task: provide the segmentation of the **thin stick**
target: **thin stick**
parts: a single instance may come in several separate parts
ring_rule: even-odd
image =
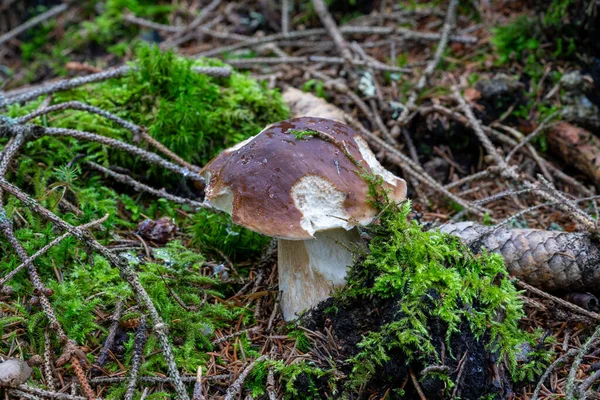
[[[600,324],[593,334],[585,343],[579,350],[577,355],[572,363],[570,371],[568,377],[567,377],[565,393],[567,399],[575,399],[575,379],[580,365],[592,345],[600,336]]]
[[[48,94],[52,94],[57,92],[70,90],[87,84],[124,76],[131,71],[131,67],[127,66],[123,66],[108,70],[98,73],[76,78],[60,80],[56,82],[37,88],[35,88],[24,93],[10,97],[4,99],[0,98],[0,108],[13,104],[21,103],[32,100],[40,96]],[[10,96],[10,93],[5,94]]]
[[[465,177],[458,180],[450,183],[444,186],[446,190],[450,190],[454,188],[458,187],[476,180],[487,178],[490,174],[490,170],[483,170],[481,171],[476,173]]]
[[[412,370],[413,369],[409,369],[409,372],[411,380],[421,400],[427,400],[426,396],[424,394],[416,377],[416,376]]]
[[[566,362],[570,358],[571,358],[577,354],[577,349],[571,349],[553,362],[548,367],[539,380],[534,391],[532,395],[531,400],[537,400],[542,387],[544,383],[552,371],[560,364]]]
[[[46,398],[49,398],[59,400],[88,400],[84,397],[80,396],[73,396],[69,394],[51,391],[41,389],[28,386],[28,385],[23,384],[18,386],[18,390]]]
[[[521,280],[515,278],[515,284],[520,287],[529,291],[541,297],[548,299],[561,306],[565,308],[590,318],[597,321],[600,321],[600,314],[587,310],[572,303],[549,294],[526,283]]]
[[[117,330],[119,326],[121,316],[123,307],[123,303],[120,299],[115,306],[115,310],[111,318],[112,320],[108,335],[103,344],[100,354],[96,360],[95,364],[101,367],[105,364],[106,360],[108,357],[108,352],[110,348],[113,345]]]
[[[228,388],[224,397],[224,400],[233,400],[237,398],[241,391],[244,383],[248,375],[252,370],[256,364],[267,358],[264,354],[249,364],[240,374],[233,384]]]
[[[180,165],[193,171],[198,172],[200,168],[187,162],[159,142],[147,133],[146,129],[121,118],[116,115],[99,108],[77,101],[70,101],[39,109],[31,113],[16,119],[16,122],[22,124],[30,121],[40,116],[56,111],[71,109],[84,111],[102,116],[114,122],[120,126],[132,132],[133,134],[141,137],[175,162]]]
[[[271,35],[260,38],[253,38],[249,40],[226,46],[220,47],[194,54],[193,57],[209,57],[236,50],[247,47],[253,47],[267,43],[281,40],[298,39],[311,36],[321,36],[328,33],[326,29],[308,29],[301,31],[296,30],[285,35],[281,33]],[[408,40],[439,41],[442,35],[434,33],[427,33],[415,31],[403,28],[380,27],[358,26],[343,26],[339,28],[340,34],[364,34],[369,35],[373,34],[382,35],[399,35]],[[472,36],[449,36],[449,40],[461,43],[474,43],[478,40]]]
[[[135,333],[133,355],[131,361],[131,365],[129,373],[129,380],[124,398],[126,400],[132,400],[136,389],[140,367],[142,363],[143,351],[147,339],[146,318],[143,314],[140,319],[139,325]]]
[[[31,263],[39,257],[43,255],[50,249],[56,245],[69,236],[71,236],[71,232],[67,232],[54,239],[49,243],[28,258]],[[27,266],[27,263],[22,263],[2,278],[0,280],[0,287],[3,286],[19,272]],[[106,214],[106,215],[99,219],[79,226],[78,228],[83,229],[87,229],[97,225],[101,224],[107,220],[110,214]]]
[[[5,237],[20,259],[26,266],[30,280],[35,290],[37,291],[40,303],[52,329],[56,331],[62,343],[66,340],[66,334],[57,319],[56,314],[47,297],[48,290],[43,284],[35,267],[23,246],[18,241],[15,236],[11,222],[7,216],[4,206],[0,203],[0,229]]]
[[[341,57],[333,57],[313,55],[307,56],[297,56],[275,57],[259,57],[244,59],[235,59],[227,60],[228,64],[240,68],[252,68],[259,64],[283,64],[306,65],[313,65],[316,63],[339,65],[347,63],[348,61]],[[412,69],[388,65],[381,63],[375,63],[371,60],[367,60],[351,59],[349,62],[355,66],[363,66],[371,68],[375,70],[393,72],[397,72],[410,73]]]
[[[9,40],[15,37],[33,27],[64,12],[71,6],[67,2],[54,7],[43,13],[30,19],[24,23],[20,25],[6,33],[0,36],[0,45],[2,45]]]
[[[273,368],[269,368],[267,378],[267,391],[269,399],[270,400],[277,400],[277,391],[275,381]]]
[[[433,58],[427,65],[417,83],[416,88],[412,91],[406,104],[397,122],[398,125],[403,126],[408,122],[409,112],[415,105],[418,96],[425,87],[426,83],[437,67],[446,48],[449,40],[451,30],[455,23],[456,13],[456,9],[458,4],[458,0],[451,0],[450,4],[449,4],[444,25],[442,29],[437,48]]]
[[[352,54],[347,43],[343,37],[331,15],[328,10],[326,5],[323,0],[312,0],[314,10],[318,16],[329,35],[333,40],[336,46],[344,59],[348,60],[352,60]]]
[[[44,343],[43,364],[43,368],[40,368],[46,380],[46,385],[50,391],[55,391],[56,389],[53,373],[52,364],[52,353],[50,336],[50,332],[47,327],[44,331]]]
[[[548,122],[555,117],[556,113],[557,112],[553,112],[544,119],[540,124],[532,133],[527,136],[516,146],[509,152],[505,159],[507,164],[516,152],[524,146],[529,143],[542,132]]]
[[[207,202],[198,202],[190,199],[184,198],[167,193],[163,188],[159,190],[146,185],[134,179],[127,175],[117,173],[94,162],[89,161],[84,164],[114,179],[118,182],[131,186],[135,190],[139,192],[145,192],[160,198],[163,198],[178,204],[187,205],[198,208],[212,208]]]
[[[76,78],[60,80],[56,82],[31,89],[18,89],[18,94],[11,95],[11,92],[5,93],[5,98],[0,97],[0,109],[8,105],[27,102],[40,96],[69,90],[92,83],[104,81],[110,79],[123,77],[130,73],[134,68],[126,65],[104,71],[98,73]],[[226,67],[191,67],[195,72],[218,77],[228,77],[231,73],[231,69]]]
[[[281,0],[281,29],[282,33],[285,37],[289,32],[289,0]]]
[[[247,333],[255,333],[259,331],[260,327],[256,326],[256,327],[251,328],[236,332],[232,334],[224,336],[220,338],[213,340],[212,343],[214,345],[222,343],[227,341],[233,338],[243,335]]]
[[[581,393],[585,393],[591,386],[597,380],[600,378],[600,370],[597,370],[582,383],[579,388],[579,392]]]
[[[508,166],[505,160],[499,155],[497,150],[481,127],[481,126],[474,115],[472,109],[467,104],[460,92],[457,86],[452,86],[452,93],[464,113],[471,122],[471,127],[486,151],[493,159],[498,167],[502,170],[504,174],[508,173]]]
[[[168,170],[189,178],[194,181],[200,182],[204,183],[204,178],[187,168],[179,166],[155,154],[124,142],[97,134],[69,129],[61,128],[50,128],[38,127],[42,134],[53,136],[61,136],[72,137],[76,139],[90,141],[106,145],[129,153],[140,158],[148,163],[157,165]]]
[[[548,169],[548,162],[541,157],[536,150],[530,143],[526,143],[525,146],[529,152],[531,156],[538,165],[543,174],[549,181],[554,182],[554,180]],[[511,127],[505,125],[499,124],[493,125],[501,128],[511,134],[517,139],[522,141],[525,140],[525,136],[517,130]],[[507,156],[506,160],[507,164],[509,162],[509,158]],[[519,146],[518,143],[515,148]],[[519,149],[522,149],[522,145]]]
[[[90,379],[90,384],[109,384],[120,383],[125,382],[127,378],[123,376],[111,377],[99,377]],[[174,381],[168,377],[144,376],[138,378],[139,382],[154,384],[160,384],[171,383]],[[219,381],[225,381],[233,379],[233,374],[220,374],[222,375],[217,375],[205,377],[203,379],[210,382]],[[197,375],[189,376],[182,376],[181,380],[186,383],[194,383],[197,379]]]
[[[194,387],[193,393],[192,400],[205,400],[206,398],[203,393],[202,376],[202,367],[198,365],[196,380]]]

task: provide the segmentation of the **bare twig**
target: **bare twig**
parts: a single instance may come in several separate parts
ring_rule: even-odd
[[[336,46],[344,59],[349,60],[352,58],[352,54],[347,43],[340,32],[333,18],[329,12],[325,3],[323,0],[311,0],[315,11],[329,35],[333,40]]]
[[[409,369],[409,372],[411,380],[416,390],[418,395],[421,400],[427,400],[426,396],[424,394],[415,374],[412,370],[413,369]]]
[[[524,146],[529,143],[542,132],[548,122],[556,116],[556,112],[553,112],[545,118],[533,132],[526,137],[516,146],[509,152],[505,159],[507,164],[517,151]]]
[[[600,377],[600,370],[597,370],[591,375],[583,382],[582,383],[578,389],[580,393],[585,393]]]
[[[146,331],[146,317],[142,314],[134,339],[134,346],[129,375],[129,380],[124,398],[126,400],[132,400],[136,389],[140,366],[141,368],[144,347],[147,338]]]
[[[56,6],[41,14],[34,17],[22,24],[0,36],[0,45],[1,45],[31,28],[66,11],[70,7],[69,3],[65,3]]]
[[[131,186],[135,190],[139,192],[145,192],[161,198],[163,198],[178,204],[184,204],[199,208],[212,208],[207,202],[199,202],[189,199],[184,198],[167,193],[164,189],[159,190],[146,185],[134,179],[127,175],[117,173],[94,162],[89,161],[84,164],[114,179],[118,182]]]
[[[566,381],[565,389],[566,399],[574,399],[576,390],[575,383],[575,379],[580,365],[584,358],[587,354],[591,346],[600,336],[600,324],[596,329],[592,335],[579,350],[571,366],[571,368]]]
[[[219,344],[227,341],[233,338],[243,335],[247,333],[255,333],[259,331],[260,327],[256,326],[256,327],[251,328],[236,332],[232,334],[216,339],[212,341],[212,344]]]
[[[111,346],[112,347],[119,324],[122,312],[123,306],[123,301],[118,301],[115,307],[115,309],[111,318],[112,322],[107,337],[104,342],[102,348],[98,357],[96,360],[95,365],[98,365],[100,367],[104,366],[108,357],[108,353]]]
[[[283,35],[287,35],[289,32],[289,0],[282,0],[281,3],[281,31]]]
[[[29,257],[29,261],[32,262],[39,257],[43,255],[50,249],[56,245],[69,236],[71,236],[71,233],[67,232],[54,239],[49,243],[45,246]],[[6,275],[0,279],[0,287],[3,286],[19,272],[26,267],[27,263],[22,263]],[[97,225],[101,224],[107,220],[110,214],[106,214],[106,215],[99,219],[80,226],[79,229],[87,229]]]
[[[0,97],[0,109],[8,105],[23,103],[34,99],[40,96],[70,90],[91,83],[100,82],[110,79],[123,77],[135,69],[130,66],[122,66],[86,76],[62,80],[35,88],[20,89],[13,96],[10,92],[4,93],[5,98]],[[195,72],[213,76],[226,77],[231,74],[231,69],[226,67],[191,67]]]
[[[305,65],[314,65],[315,63],[324,64],[343,64],[347,62],[343,57],[333,57],[314,55],[309,56],[297,56],[293,57],[289,56],[283,57],[259,57],[243,59],[236,59],[226,60],[229,64],[238,68],[252,68],[259,64],[282,64]],[[409,68],[392,66],[381,63],[375,63],[370,60],[364,60],[352,59],[348,62],[355,66],[365,66],[376,70],[392,72],[405,72],[407,73],[413,70]]]
[[[50,94],[73,89],[87,84],[124,76],[131,71],[131,67],[127,66],[122,66],[117,68],[112,69],[98,73],[76,78],[61,80],[38,88],[34,88],[23,93],[14,96],[10,96],[10,92],[5,94],[6,98],[4,99],[0,98],[0,109],[8,105],[21,103],[29,101],[43,95]]]
[[[241,391],[244,383],[248,375],[252,370],[256,364],[267,358],[264,354],[249,364],[240,374],[233,384],[228,388],[224,397],[224,400],[233,400],[237,398]]]
[[[269,399],[270,400],[277,400],[277,390],[275,382],[274,373],[273,368],[269,368],[268,374],[267,377],[267,391]]]
[[[236,50],[247,47],[253,47],[267,43],[283,40],[298,39],[313,36],[321,36],[327,33],[326,29],[308,29],[306,30],[289,32],[287,35],[280,33],[259,38],[253,38],[249,40],[226,46],[220,47],[194,54],[195,57],[209,57]],[[343,34],[356,34],[399,35],[408,40],[436,41],[440,40],[441,35],[434,33],[426,33],[414,31],[403,28],[377,27],[358,26],[343,26],[338,29]],[[464,43],[474,43],[478,40],[471,36],[450,36],[448,40]]]
[[[196,382],[195,383],[193,393],[192,400],[205,400],[206,398],[203,393],[202,371],[202,367],[200,365],[197,370]]]
[[[497,150],[489,138],[481,127],[481,125],[477,120],[471,108],[467,104],[460,92],[457,86],[452,86],[452,92],[454,97],[460,106],[463,112],[471,123],[471,127],[477,136],[480,142],[486,151],[493,159],[498,167],[503,171],[502,173],[505,177],[509,172],[509,168],[505,160],[499,155]]]
[[[458,4],[458,0],[451,0],[449,4],[445,22],[439,39],[439,43],[433,58],[427,65],[417,83],[416,88],[412,91],[406,104],[397,122],[401,126],[405,125],[408,121],[409,112],[413,108],[420,93],[425,87],[427,81],[436,69],[447,46],[450,36],[451,29],[454,25],[456,16],[456,9]]]
[[[127,378],[122,376],[100,377],[90,379],[90,384],[106,384],[121,383],[127,380]],[[138,381],[143,383],[158,384],[172,383],[174,381],[168,377],[144,376],[138,378]],[[203,377],[204,380],[212,382],[217,381],[228,381],[233,378],[233,374],[223,374],[211,376]],[[187,383],[194,383],[197,379],[197,375],[191,376],[185,376],[181,377],[181,381]]]
[[[519,279],[515,279],[515,285],[527,290],[541,297],[543,297],[552,301],[558,305],[575,312],[590,318],[597,321],[600,321],[600,314],[587,310],[574,304],[567,301],[554,296],[544,291],[530,285]]]
[[[52,391],[45,390],[28,386],[24,384],[19,386],[18,385],[18,390],[27,393],[31,394],[45,398],[49,398],[57,400],[89,400],[85,398],[87,397],[69,395],[69,394]]]
[[[61,128],[47,128],[39,127],[41,134],[52,136],[61,136],[72,137],[77,139],[90,141],[106,145],[129,153],[140,158],[144,161],[161,167],[198,182],[205,182],[203,178],[195,172],[191,171],[187,168],[179,166],[155,154],[118,140],[87,132]]]
[[[42,371],[46,380],[46,385],[51,392],[56,390],[53,371],[52,366],[52,353],[50,335],[50,331],[46,328],[44,331],[44,344],[43,363],[43,367]]]
[[[542,386],[552,371],[559,365],[565,362],[576,355],[578,351],[576,349],[572,349],[558,358],[548,367],[539,380],[534,391],[532,395],[531,400],[537,400],[539,396],[539,392],[541,391]]]

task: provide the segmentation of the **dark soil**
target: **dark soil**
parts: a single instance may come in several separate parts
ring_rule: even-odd
[[[484,396],[491,395],[498,399],[506,399],[512,392],[510,386],[505,378],[501,365],[496,364],[496,355],[489,352],[485,347],[486,338],[476,339],[467,324],[461,325],[460,334],[452,336],[449,347],[446,343],[446,325],[436,318],[431,317],[428,324],[431,337],[442,362],[441,364],[433,359],[407,364],[405,355],[398,349],[389,351],[390,360],[384,363],[368,383],[360,395],[353,395],[352,399],[382,398],[386,393],[389,399],[400,398],[402,388],[405,394],[403,398],[408,399],[419,398],[414,386],[410,379],[409,368],[415,373],[426,398],[432,400],[459,397],[463,399],[478,399]],[[347,359],[359,353],[361,349],[357,346],[364,335],[370,331],[379,331],[383,325],[398,319],[400,298],[385,301],[377,300],[367,300],[344,304],[332,297],[321,303],[304,318],[302,324],[315,331],[321,331],[330,326],[340,350],[343,359]],[[448,388],[444,382],[433,374],[420,375],[426,367],[443,365],[448,368],[450,380],[458,384],[453,388]],[[351,364],[340,368],[346,375],[351,373]]]

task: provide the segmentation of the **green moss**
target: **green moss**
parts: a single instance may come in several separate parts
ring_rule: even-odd
[[[239,324],[242,330],[254,325],[252,308],[225,299],[240,288],[234,284],[224,283],[203,264],[217,249],[235,261],[247,261],[258,255],[269,239],[232,224],[226,216],[212,214],[132,191],[82,166],[83,161],[92,160],[108,167],[118,165],[136,178],[158,188],[165,187],[180,195],[200,195],[200,191],[186,185],[182,178],[153,167],[124,153],[98,144],[57,137],[43,137],[27,143],[9,172],[8,179],[29,193],[47,208],[75,226],[86,223],[108,214],[108,218],[94,234],[103,244],[112,245],[117,241],[133,239],[137,223],[147,218],[172,217],[179,228],[178,240],[158,251],[130,252],[128,257],[169,329],[176,360],[182,371],[192,373],[207,361],[215,330]],[[288,111],[278,92],[267,89],[261,84],[235,72],[228,78],[214,78],[195,73],[191,67],[224,65],[216,60],[192,61],[143,45],[132,63],[136,71],[122,78],[110,80],[53,95],[52,104],[75,100],[96,106],[147,128],[152,135],[190,162],[201,165],[226,147],[257,133],[270,123],[287,118]],[[98,317],[111,314],[118,300],[124,301],[126,310],[136,304],[128,285],[102,257],[89,255],[86,248],[72,238],[68,237],[34,262],[42,280],[55,293],[50,300],[67,335],[94,350],[93,359],[104,341],[110,321]],[[8,282],[15,292],[2,306],[4,316],[0,323],[6,336],[0,343],[0,352],[9,353],[13,332],[19,332],[20,348],[26,358],[43,352],[43,340],[47,319],[37,304],[29,305],[33,291],[25,270]],[[13,221],[17,238],[31,255],[62,233],[11,196],[5,196],[7,215]],[[70,128],[91,132],[131,143],[134,139],[130,132],[100,116],[81,111],[65,110],[32,121],[43,126]],[[144,350],[143,374],[165,374],[166,368],[156,337],[151,334]],[[0,237],[0,274],[4,275],[19,265],[20,261],[4,238]],[[129,365],[133,348],[133,330],[125,328],[129,338],[124,342],[125,353],[119,363],[111,361],[104,367],[112,372]],[[41,105],[42,97],[23,106],[11,106],[5,115],[15,117],[25,115]],[[249,340],[242,337],[238,342],[248,358],[259,354]],[[139,309],[127,312],[122,319],[124,326],[141,317]],[[122,398],[124,384],[112,388],[106,398]],[[8,138],[0,137],[0,148],[6,145]],[[136,144],[154,152],[145,142]],[[64,207],[63,198],[75,207]],[[158,392],[155,397],[170,397]]]
[[[266,383],[269,369],[272,369],[275,377],[282,387],[284,399],[297,399],[316,400],[324,398],[323,393],[325,388],[329,393],[336,394],[336,378],[326,370],[320,368],[313,363],[303,360],[287,365],[282,360],[267,360],[257,365],[253,370],[245,383],[245,387],[252,391],[253,398],[257,398],[265,394]]]
[[[493,34],[490,40],[499,56],[498,64],[503,64],[508,62],[512,59],[520,60],[523,58],[526,51],[533,51],[539,48],[540,44],[540,35],[536,28],[535,21],[526,16],[521,16],[507,25],[497,27],[492,30]]]
[[[412,361],[439,360],[436,344],[432,342],[430,323],[432,317],[447,326],[446,343],[448,350],[452,353],[452,338],[460,332],[460,327],[466,325],[477,338],[485,339],[489,351],[498,353],[500,359],[505,359],[514,379],[522,378],[524,366],[517,362],[518,347],[524,343],[534,341],[535,337],[520,330],[517,323],[523,317],[522,304],[515,288],[509,280],[502,258],[495,254],[474,255],[455,237],[434,231],[425,231],[415,222],[409,222],[406,217],[410,211],[410,203],[406,202],[399,208],[389,206],[383,209],[379,223],[372,226],[373,238],[369,246],[369,253],[362,262],[354,266],[349,274],[347,287],[336,297],[341,304],[372,299],[398,301],[398,310],[396,318],[376,331],[369,332],[358,345],[361,351],[350,360],[352,366],[351,387],[357,388],[366,383],[390,357],[391,352],[401,351],[407,364]],[[527,366],[537,372],[541,364]]]
[[[316,133],[317,135],[317,131],[309,129],[301,130],[290,129],[286,132],[295,135],[296,139],[303,139],[313,137]]]

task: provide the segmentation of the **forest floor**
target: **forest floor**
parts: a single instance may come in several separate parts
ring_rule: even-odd
[[[392,148],[373,148],[384,166],[407,181],[412,207],[410,217],[429,227],[452,221],[597,234],[596,188],[600,181],[600,40],[600,4],[596,1],[325,1],[172,1],[116,0],[73,2],[53,0],[3,1],[0,5],[0,245],[0,353],[7,358],[25,359],[33,368],[32,378],[13,387],[0,382],[7,398],[195,398],[359,398],[378,399],[409,398],[472,398],[463,376],[470,349],[453,355],[451,380],[432,388],[410,368],[381,361],[365,380],[355,383],[356,355],[346,349],[349,340],[356,344],[368,331],[345,331],[351,324],[344,319],[364,317],[361,327],[377,323],[362,306],[332,321],[326,317],[327,303],[306,324],[286,324],[279,313],[275,246],[269,239],[235,226],[227,217],[204,209],[199,168],[224,149],[290,115],[279,92],[291,86],[313,94],[342,109],[357,130],[374,133]],[[503,372],[471,356],[469,368],[490,369],[488,385],[497,385],[485,398],[596,398],[600,375],[599,302],[593,293],[549,293],[529,288],[518,294],[525,307],[520,329],[536,335],[529,356],[517,361],[523,373],[507,384]],[[385,301],[378,313],[394,312]]]

